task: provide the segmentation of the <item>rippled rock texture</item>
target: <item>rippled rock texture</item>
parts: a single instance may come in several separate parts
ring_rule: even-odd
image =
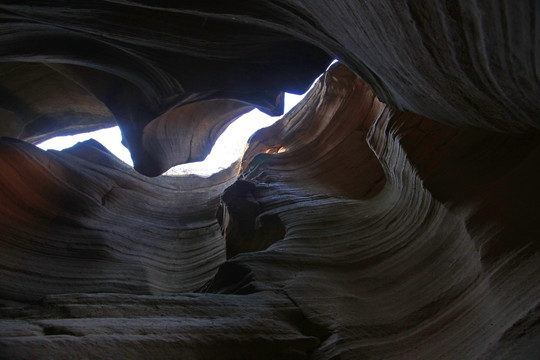
[[[4,2],[0,17],[2,120],[0,147],[0,355],[2,359],[70,358],[183,359],[536,359],[540,357],[540,232],[538,225],[540,177],[538,5],[534,2],[424,1],[195,2],[177,5],[149,2],[113,1],[100,3],[58,2]],[[175,164],[201,159],[228,123],[254,106],[276,115],[282,106],[282,91],[303,91],[334,55],[341,61],[326,71],[303,101],[279,122],[254,134],[242,159],[228,169],[211,177],[154,177]],[[139,172],[126,166],[92,140],[61,152],[40,150],[31,144],[56,134],[105,127],[117,121]]]

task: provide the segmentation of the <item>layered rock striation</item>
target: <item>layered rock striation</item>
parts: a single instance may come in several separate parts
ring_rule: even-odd
[[[223,242],[215,214],[221,192],[234,181],[234,167],[207,179],[190,176],[181,179],[162,177],[154,179],[145,178],[116,158],[98,143],[91,140],[61,152],[42,150],[24,142],[4,140],[1,145],[2,200],[1,204],[2,256],[1,297],[10,300],[35,302],[47,295],[69,292],[104,292],[146,294],[167,294],[195,290],[207,281],[224,258]]]
[[[1,4],[2,128],[0,147],[0,359],[58,358],[201,359],[535,359],[539,357],[540,247],[536,217],[540,200],[540,135],[538,131],[538,5],[534,2],[440,2],[348,1],[200,2],[177,5],[139,1],[112,1],[93,4],[33,1]],[[280,121],[254,134],[242,158],[227,170],[209,177],[154,177],[177,163],[201,159],[227,124],[254,106],[273,114],[280,112],[283,91],[303,91],[335,55],[340,61],[325,72],[303,101]],[[30,143],[61,133],[107,126],[117,121],[130,148],[137,173],[92,140],[61,152],[40,150]]]

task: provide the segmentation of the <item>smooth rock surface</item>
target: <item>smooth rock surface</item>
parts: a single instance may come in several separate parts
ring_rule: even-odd
[[[277,115],[283,111],[282,91],[303,93],[334,57],[340,60],[371,86],[381,100],[397,109],[410,111],[450,125],[467,126],[520,133],[540,127],[538,120],[540,89],[539,5],[534,1],[501,0],[490,3],[479,1],[359,1],[351,0],[325,1],[223,1],[218,4],[212,1],[178,4],[169,2],[113,1],[94,3],[63,1],[8,1],[0,6],[0,61],[9,63],[32,76],[36,63],[44,63],[63,78],[63,83],[76,84],[88,92],[88,96],[105,105],[122,129],[125,142],[131,151],[136,169],[146,175],[155,176],[166,171],[153,165],[159,155],[144,146],[143,134],[148,124],[174,109],[190,103],[216,99],[229,99],[252,105],[267,113]],[[4,119],[12,124],[4,130],[4,135],[13,136],[26,121],[28,109],[3,105]],[[50,135],[67,131],[55,116],[42,120]],[[20,103],[31,103],[32,94],[16,93],[7,87],[3,92]],[[87,106],[85,97],[69,100],[70,106]],[[48,94],[46,84],[36,83],[38,92]],[[83,119],[77,121],[80,129],[93,126]],[[190,161],[189,156],[178,161]]]
[[[181,2],[111,1],[96,3],[65,1],[8,1],[0,5],[0,114],[2,137],[0,141],[0,358],[5,359],[403,359],[502,359],[537,360],[540,355],[540,232],[537,219],[540,201],[539,67],[539,6],[537,2],[483,1],[287,1]],[[227,124],[253,106],[275,115],[281,111],[284,91],[302,92],[334,57],[341,61],[326,71],[304,100],[280,121],[254,134],[242,159],[228,169],[211,177],[155,177],[172,165],[202,158]],[[125,143],[130,147],[136,170],[129,168],[92,140],[61,152],[40,150],[30,143],[62,133],[107,126],[114,120],[121,126]]]
[[[0,142],[1,170],[0,225],[2,229],[0,290],[2,298],[20,301],[37,301],[47,295],[69,292],[122,292],[140,294],[167,294],[196,290],[211,278],[217,267],[225,259],[224,245],[215,215],[221,192],[234,181],[235,167],[207,179],[191,176],[181,178],[165,177],[153,179],[145,178],[117,159],[98,143],[91,140],[61,152],[41,150],[27,143],[5,140]]]

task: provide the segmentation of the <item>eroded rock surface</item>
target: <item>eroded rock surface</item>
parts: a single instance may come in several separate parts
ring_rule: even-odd
[[[18,141],[3,140],[0,144],[2,193],[0,224],[2,228],[2,255],[1,298],[20,301],[38,301],[47,295],[69,292],[103,292],[145,294],[167,294],[196,290],[208,280],[225,257],[220,227],[214,217],[221,192],[234,181],[235,167],[207,179],[197,177],[148,179],[137,173],[117,159],[98,143],[91,140],[61,152],[53,151],[45,152],[29,144]]]
[[[129,1],[88,4],[68,2],[8,2],[1,5],[2,118],[0,154],[0,359],[56,358],[201,359],[537,359],[540,355],[540,232],[536,222],[540,201],[540,135],[538,131],[538,5],[534,2],[447,2],[323,1],[153,3]],[[94,141],[60,152],[39,150],[30,143],[54,134],[119,123],[140,173],[155,176],[177,163],[201,159],[226,125],[253,106],[273,114],[280,112],[283,91],[302,91],[334,56],[341,61],[326,72],[303,101],[278,123],[253,135],[241,161],[213,177],[146,177],[124,165]]]

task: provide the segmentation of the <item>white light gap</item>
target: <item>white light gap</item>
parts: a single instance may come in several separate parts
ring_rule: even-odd
[[[211,152],[204,161],[185,164],[173,167],[163,175],[168,176],[179,176],[193,174],[206,177],[227,168],[241,156],[245,148],[248,139],[255,131],[271,125],[282,117],[270,117],[256,109],[239,118],[230,125],[217,140]],[[129,151],[121,143],[121,130],[117,127],[102,129],[97,131],[68,136],[62,136],[53,138],[36,145],[42,150],[62,150],[89,139],[94,139],[99,142],[117,157],[128,165],[133,166]],[[285,93],[285,114],[301,100],[306,94],[298,95]]]

